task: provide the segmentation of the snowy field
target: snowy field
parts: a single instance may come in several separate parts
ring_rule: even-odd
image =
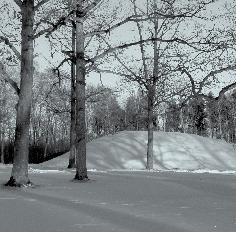
[[[72,181],[76,171],[64,169],[67,165],[68,154],[40,165],[32,165],[29,170],[31,180],[36,186],[32,188],[14,189],[1,186],[0,193],[0,232],[113,232],[236,232],[236,175],[234,171],[236,166],[236,153],[232,146],[221,141],[202,138],[198,136],[175,133],[158,133],[155,138],[155,167],[164,170],[148,172],[143,170],[145,162],[145,147],[146,140],[144,132],[137,133],[131,132],[125,132],[117,135],[101,138],[88,144],[88,165],[90,169],[98,169],[89,171],[89,181],[82,183]],[[10,177],[11,167],[0,165],[0,183],[3,184]],[[156,161],[162,156],[161,164]]]
[[[0,232],[10,232],[14,231],[23,232],[117,232],[236,232],[236,175],[179,173],[169,172],[133,172],[129,171],[117,172],[113,171],[101,172],[89,172],[90,181],[85,183],[77,183],[71,181],[74,175],[73,171],[35,172],[30,173],[31,179],[37,186],[33,188],[14,190],[2,187],[0,193]],[[1,169],[1,184],[9,177],[10,167]]]

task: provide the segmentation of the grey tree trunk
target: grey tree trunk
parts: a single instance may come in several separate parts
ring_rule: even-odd
[[[11,176],[9,180],[6,185],[11,186],[19,186],[26,185],[30,183],[28,176],[28,159],[29,131],[30,123],[31,103],[32,95],[33,73],[33,40],[34,10],[34,0],[23,0],[21,10],[22,18],[21,45],[21,78],[19,100],[17,106],[16,128],[15,133],[15,138],[14,155],[13,166]]]
[[[75,86],[75,64],[74,59],[71,63],[71,117],[70,136],[70,152],[68,168],[75,168],[75,163],[76,149],[75,145],[76,135],[76,105]],[[72,32],[72,50],[75,55],[75,51],[76,47],[75,45],[76,35],[76,31],[73,25]]]
[[[158,72],[159,66],[158,68],[159,62],[159,50],[157,45],[157,41],[154,41],[154,55],[153,74],[153,79],[150,84],[149,82],[148,91],[148,138],[147,157],[147,168],[148,170],[153,169],[153,143],[154,117],[154,106],[156,91],[156,84],[158,77]],[[158,35],[158,20],[157,15],[154,20],[154,35],[156,39]],[[156,13],[157,8],[156,1],[154,1],[154,9]]]
[[[80,180],[84,180],[88,179],[87,173],[86,160],[86,132],[85,109],[85,75],[86,71],[84,55],[85,49],[84,43],[85,39],[83,23],[83,0],[77,0],[76,19],[76,83],[75,87],[76,99],[76,141],[75,145],[76,149],[76,172],[75,179]]]
[[[148,134],[147,153],[147,159],[146,168],[149,169],[153,169],[153,99],[151,92],[152,90],[151,85],[153,84],[149,83],[147,96],[148,98]],[[140,46],[140,49],[141,53],[143,66],[144,76],[146,81],[149,79],[148,74],[148,69],[145,56],[145,49],[143,44],[141,42]],[[143,39],[141,26],[139,22],[136,22],[139,34],[139,37],[140,41],[144,40]],[[137,8],[136,4],[134,2],[134,9],[135,15],[138,15]]]
[[[154,127],[153,120],[154,120],[153,116],[154,104],[155,90],[155,86],[151,85],[153,86],[149,86],[148,93],[148,136],[147,153],[147,167],[145,167],[149,170],[153,169],[153,131]]]

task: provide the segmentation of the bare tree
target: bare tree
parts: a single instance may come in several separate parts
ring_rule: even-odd
[[[107,50],[99,54],[91,60],[95,62],[108,54],[113,54],[121,68],[118,71],[116,67],[114,71],[106,69],[95,67],[98,72],[106,72],[122,76],[131,81],[135,81],[145,90],[147,97],[148,131],[147,158],[147,169],[153,169],[153,134],[155,119],[153,112],[155,108],[162,102],[164,102],[174,95],[182,95],[187,87],[181,85],[177,86],[177,81],[173,81],[176,77],[175,73],[178,66],[179,58],[179,54],[175,52],[175,47],[187,48],[192,50],[196,50],[200,52],[207,52],[211,50],[216,50],[218,45],[213,43],[211,45],[204,39],[196,36],[182,35],[179,29],[185,25],[185,21],[199,16],[199,14],[206,6],[213,1],[205,1],[191,2],[180,8],[176,1],[164,1],[158,2],[157,0],[147,1],[147,4],[138,5],[138,1],[132,0],[131,2],[134,10],[134,14],[123,21],[125,23],[131,22],[136,24],[137,30],[138,40],[116,46],[112,46],[107,42]],[[140,58],[136,59],[132,58],[130,65],[127,61],[128,52],[124,52],[126,57],[124,61],[118,51],[128,49],[139,45],[140,53]]]
[[[16,128],[15,133],[15,146],[13,166],[11,176],[9,180],[6,185],[11,186],[22,186],[30,184],[28,173],[28,162],[29,150],[28,152],[29,140],[30,117],[31,109],[32,91],[33,79],[34,67],[33,63],[34,55],[34,40],[40,36],[46,33],[46,32],[56,30],[57,28],[65,18],[60,19],[57,25],[52,26],[46,30],[38,30],[38,26],[43,22],[35,23],[35,15],[38,10],[45,4],[50,0],[42,0],[37,2],[37,5],[34,0],[14,0],[15,4],[19,7],[20,11],[21,27],[21,52],[19,52],[9,40],[6,36],[1,36],[0,41],[4,43],[13,51],[15,55],[19,60],[21,65],[20,82],[20,87],[16,87],[16,84],[9,79],[8,81],[14,88],[19,95],[19,100],[17,106]]]

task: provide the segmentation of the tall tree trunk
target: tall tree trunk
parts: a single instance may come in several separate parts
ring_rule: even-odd
[[[155,86],[151,85],[153,86],[149,86],[148,93],[148,136],[147,153],[147,167],[145,167],[149,170],[153,169],[153,134],[154,126],[153,122],[154,118],[153,116],[154,104],[155,90]]]
[[[159,66],[158,68],[159,56],[159,51],[157,43],[157,41],[154,41],[154,46],[153,50],[154,54],[153,75],[153,79],[150,84],[149,82],[148,91],[148,139],[147,158],[147,168],[148,170],[153,169],[153,139],[154,121],[154,106],[156,90],[156,83],[158,79],[158,72]],[[158,20],[157,15],[155,15],[154,24],[154,35],[156,39],[158,35]],[[154,10],[156,13],[157,9],[156,1],[154,1]]]
[[[76,87],[75,91],[76,95],[76,141],[75,145],[76,149],[76,172],[75,179],[84,180],[88,178],[87,174],[86,159],[86,132],[85,109],[85,75],[86,71],[84,55],[85,50],[84,41],[85,43],[85,38],[83,24],[83,0],[77,0],[76,19]]]
[[[33,36],[34,14],[34,0],[24,0],[22,3],[21,16],[22,14],[21,49],[21,78],[19,99],[17,107],[16,127],[15,134],[14,158],[12,171],[10,179],[6,185],[13,186],[20,186],[29,184],[28,171],[28,158],[29,150],[28,152],[29,140],[30,114],[31,112],[32,88],[33,80]]]
[[[151,169],[153,169],[153,106],[154,108],[153,101],[153,96],[154,98],[152,91],[153,93],[152,83],[149,83],[147,91],[148,91],[148,135],[147,154],[147,161],[146,168],[150,170]],[[140,44],[140,49],[142,58],[143,68],[145,79],[148,83],[149,76],[148,73],[148,69],[145,54],[145,49],[143,44],[141,43]],[[139,34],[139,38],[141,42],[142,40],[143,40],[142,29],[141,25],[138,21],[136,22]],[[138,15],[137,6],[136,7],[136,3],[134,0],[134,11],[135,15]]]
[[[76,105],[75,86],[75,63],[74,59],[71,63],[71,117],[70,136],[70,152],[68,168],[75,168],[75,163],[76,149],[75,145],[76,135]],[[72,49],[74,55],[76,47],[75,45],[76,35],[76,30],[73,24],[72,31]]]

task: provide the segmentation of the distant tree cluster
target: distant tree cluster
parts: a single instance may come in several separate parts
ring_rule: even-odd
[[[36,72],[33,90],[32,108],[29,135],[29,163],[38,163],[54,157],[65,152],[70,150],[70,114],[71,110],[70,99],[70,78],[66,73],[61,73],[59,77],[54,71],[48,70],[44,72]],[[125,129],[125,118],[124,111],[119,103],[117,91],[101,86],[96,87],[88,85],[86,88],[86,118],[87,136],[86,140],[90,141],[95,138],[106,135],[112,134]],[[10,164],[13,160],[15,128],[15,114],[14,110],[17,102],[17,96],[12,95],[12,89],[4,81],[0,87],[0,143],[1,147],[0,152],[1,162]]]
[[[223,139],[228,142],[232,143],[236,143],[236,124],[235,120],[236,110],[236,96],[235,91],[232,93],[224,96],[219,100],[215,100],[211,92],[208,96],[208,100],[201,97],[190,100],[183,106],[182,106],[174,101],[167,107],[165,114],[165,130],[168,131],[188,133],[197,134],[202,136],[206,136],[214,138]]]

